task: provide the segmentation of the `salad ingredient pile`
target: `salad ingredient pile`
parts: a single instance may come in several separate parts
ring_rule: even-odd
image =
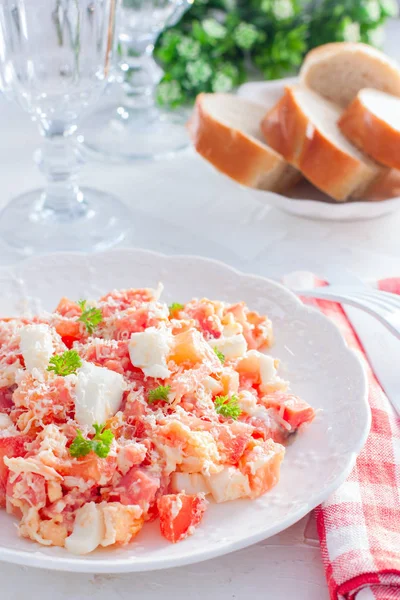
[[[157,289],[114,290],[96,301],[62,299],[54,312],[32,317],[7,318],[0,321],[0,505],[19,520],[19,534],[43,545],[65,547],[70,553],[85,554],[101,547],[128,544],[147,522],[159,519],[161,535],[174,544],[196,531],[211,499],[217,503],[244,498],[255,499],[277,484],[286,444],[301,425],[314,419],[314,409],[289,391],[288,384],[278,375],[278,361],[263,352],[274,342],[270,319],[248,309],[244,303],[231,304],[203,299],[167,305],[160,301],[162,286]]]

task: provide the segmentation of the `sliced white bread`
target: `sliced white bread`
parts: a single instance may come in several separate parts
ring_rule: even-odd
[[[338,128],[337,123],[341,113],[340,108],[304,86],[298,85],[286,87],[284,95],[274,108],[263,118],[261,128],[268,144],[284,157],[287,161],[300,170],[311,183],[337,201],[344,201],[350,197],[362,197],[368,188],[386,169],[379,166],[351,144]]]
[[[238,182],[246,186],[278,192],[286,190],[299,180],[301,176],[298,171],[291,166],[276,152],[266,144],[261,132],[260,123],[265,111],[263,107],[237,96],[228,94],[203,94],[197,97],[193,114],[188,125],[190,135],[196,151],[216,168]]]
[[[400,169],[400,98],[372,89],[362,89],[341,116],[338,123],[341,130],[348,139],[359,148],[371,156],[375,161],[395,169]]]
[[[343,107],[347,107],[361,89],[368,87],[380,90],[396,96],[400,96],[400,70],[396,62],[378,50],[367,45],[359,43],[338,42],[324,45],[314,49],[307,54],[303,63],[300,73],[300,82],[326,98]]]

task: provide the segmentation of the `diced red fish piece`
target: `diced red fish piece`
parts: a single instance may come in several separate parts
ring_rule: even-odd
[[[272,408],[276,410],[281,418],[289,423],[293,431],[299,428],[303,423],[307,423],[312,421],[315,415],[314,409],[306,402],[300,398],[292,394],[286,393],[275,393],[262,397],[261,403],[267,408]]]

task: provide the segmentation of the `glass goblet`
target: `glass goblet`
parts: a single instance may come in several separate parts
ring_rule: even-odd
[[[153,159],[170,156],[189,145],[189,141],[185,126],[188,116],[186,111],[168,110],[157,108],[155,101],[155,92],[162,75],[162,71],[153,58],[154,45],[160,33],[177,22],[194,0],[122,0],[122,5],[118,20],[120,59],[118,65],[124,95],[120,102],[111,106],[105,106],[84,123],[82,130],[86,148],[100,157],[115,161],[142,159]]]
[[[35,157],[40,169],[47,178],[47,188],[28,192],[12,200],[0,214],[0,236],[11,246],[26,253],[60,250],[81,250],[88,251],[106,248],[122,240],[126,233],[131,213],[118,199],[108,194],[89,188],[80,188],[77,183],[77,174],[82,161],[75,138],[79,119],[97,102],[106,85],[111,65],[118,0],[0,0],[0,85],[6,95],[15,101],[37,121],[43,140],[42,148]]]

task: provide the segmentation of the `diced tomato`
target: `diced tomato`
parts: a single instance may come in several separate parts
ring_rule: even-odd
[[[240,422],[235,422],[228,425],[222,425],[219,432],[217,440],[217,446],[220,452],[223,462],[227,464],[233,465],[237,464],[244,452],[252,435],[252,427]]]
[[[135,467],[133,467],[126,475],[121,478],[117,490],[119,494],[121,504],[126,505],[138,505],[146,510],[154,501],[156,497],[156,494],[160,486],[160,478],[152,474],[147,470]]]
[[[87,336],[85,327],[82,322],[76,321],[66,320],[59,318],[52,324],[62,339],[63,343],[70,349],[75,341],[81,341]]]
[[[11,437],[0,438],[0,507],[5,507],[6,490],[7,480],[9,471],[4,462],[4,457],[12,458],[13,457],[20,457],[26,455],[25,443],[28,439],[24,436],[15,436]]]
[[[208,503],[202,495],[187,495],[183,493],[173,494],[165,495],[158,499],[157,503],[160,519],[160,526],[161,534],[170,542],[175,543],[184,539],[193,533],[194,528],[199,524],[207,507]]]
[[[242,457],[239,462],[239,467],[243,474],[247,475],[252,493],[251,497],[256,498],[262,495],[268,491],[278,483],[280,474],[280,466],[285,454],[285,447],[276,443],[271,439],[264,441],[254,440],[249,446]]]
[[[55,311],[57,313],[65,317],[78,317],[82,314],[82,310],[79,305],[75,302],[71,300],[66,297],[62,297]]]
[[[44,477],[38,474],[32,473],[21,473],[15,480],[8,477],[6,489],[6,494],[16,506],[20,507],[25,503],[32,507],[39,508],[37,509],[43,508],[46,504],[47,495],[46,494],[46,482]]]
[[[275,409],[283,419],[289,423],[293,431],[297,429],[304,423],[307,423],[312,421],[315,415],[314,409],[305,401],[294,395],[286,393],[275,393],[263,397],[261,401],[266,407]]]

